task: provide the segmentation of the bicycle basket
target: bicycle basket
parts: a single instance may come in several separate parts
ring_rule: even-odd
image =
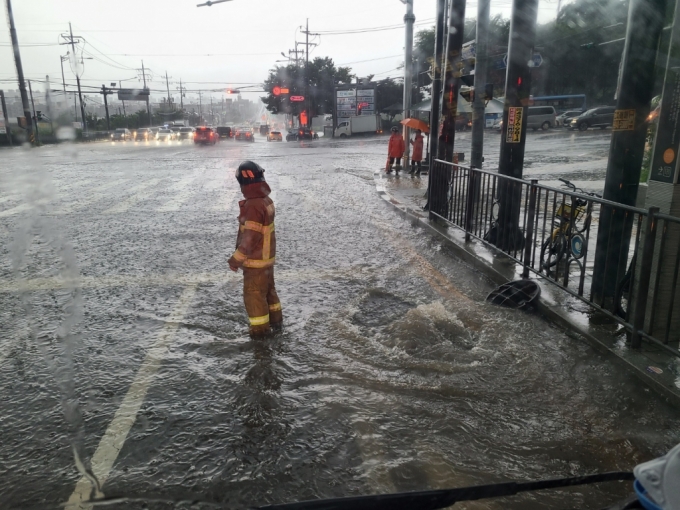
[[[569,221],[571,220],[572,206],[569,204],[561,203],[556,211],[555,216],[561,220]],[[579,219],[584,210],[582,206],[577,205],[575,215],[575,219]]]

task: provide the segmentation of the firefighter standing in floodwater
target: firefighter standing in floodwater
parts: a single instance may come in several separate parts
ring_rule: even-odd
[[[269,334],[272,327],[279,328],[282,324],[282,308],[275,288],[274,277],[274,266],[276,250],[276,239],[274,229],[275,206],[269,195],[271,191],[264,177],[264,169],[252,161],[244,161],[235,173],[245,199],[239,202],[239,229],[236,245],[236,250],[228,262],[231,270],[236,271],[242,267],[244,275],[244,301],[250,324],[250,336],[259,336]]]

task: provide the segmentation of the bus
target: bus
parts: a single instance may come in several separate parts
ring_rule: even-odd
[[[577,95],[544,96],[532,97],[531,106],[553,106],[558,114],[571,110],[579,110],[585,112],[587,108],[586,95],[584,94]]]

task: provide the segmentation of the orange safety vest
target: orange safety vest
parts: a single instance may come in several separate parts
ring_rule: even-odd
[[[237,236],[236,249],[230,262],[234,261],[236,266],[250,268],[264,268],[273,266],[275,262],[276,248],[276,242],[274,222],[275,214],[274,202],[269,197],[271,190],[266,182],[245,185],[241,189],[246,199],[239,202],[240,211],[239,218],[239,231]]]

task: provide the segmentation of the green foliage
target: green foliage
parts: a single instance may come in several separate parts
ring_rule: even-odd
[[[376,112],[385,113],[392,116],[396,113],[402,114],[399,112],[384,111],[384,109],[396,103],[402,106],[403,102],[403,83],[390,78],[388,78],[378,82],[376,88]],[[414,90],[411,100],[413,105],[423,100],[424,96],[422,92],[418,93]]]
[[[341,67],[337,68],[330,57],[318,57],[308,63],[309,83],[309,92],[306,91],[305,69],[294,65],[278,66],[271,70],[263,85],[268,94],[261,98],[267,109],[274,114],[283,113],[299,115],[305,107],[305,102],[289,102],[288,97],[296,95],[309,96],[311,113],[312,116],[332,112],[334,88],[337,84],[350,84],[353,77],[350,67]],[[290,95],[275,96],[272,91],[275,86],[285,87],[290,90]]]

